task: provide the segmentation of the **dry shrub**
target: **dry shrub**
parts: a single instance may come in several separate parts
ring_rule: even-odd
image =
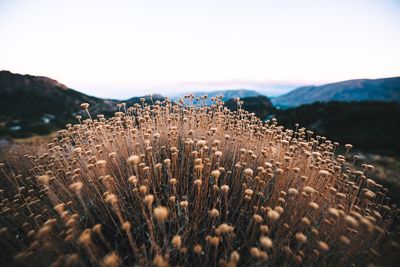
[[[297,126],[295,132],[279,126],[275,120],[264,122],[240,108],[241,104],[237,98],[238,111],[227,111],[219,97],[215,98],[211,106],[206,106],[201,96],[195,105],[191,94],[177,104],[167,100],[149,105],[141,103],[128,108],[121,104],[114,117],[107,119],[99,114],[96,119],[90,117],[88,105],[81,105],[89,117],[58,132],[58,136],[48,146],[48,151],[40,156],[26,156],[23,169],[14,169],[5,164],[1,164],[3,181],[7,184],[1,191],[1,257],[9,265],[32,266],[87,266],[154,265],[159,266],[192,265],[198,266],[319,265],[341,266],[375,264],[391,265],[397,263],[399,252],[399,208],[389,202],[386,189],[367,177],[372,167],[366,164],[358,171],[341,155],[334,155],[337,144]]]

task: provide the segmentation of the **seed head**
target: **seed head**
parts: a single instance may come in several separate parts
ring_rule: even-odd
[[[89,103],[82,103],[80,106],[81,108],[85,110],[88,109],[89,105]]]
[[[42,185],[47,185],[49,184],[50,176],[48,175],[40,175],[42,176],[38,176],[37,180],[39,184],[40,183]]]
[[[222,185],[221,187],[221,191],[225,193],[227,193],[229,190],[229,186],[227,185]]]
[[[234,228],[231,226],[227,224],[224,223],[220,225],[215,229],[216,236],[217,234],[218,236],[222,234],[225,234],[233,232]]]
[[[77,182],[72,183],[69,187],[72,191],[76,193],[80,193],[82,186],[83,188],[83,183],[79,181]]]
[[[247,189],[246,188],[245,193],[247,196],[252,196],[253,194],[253,190],[249,189]]]
[[[303,186],[303,191],[309,194],[313,194],[315,192],[314,188],[313,188],[309,186],[305,186],[304,188]]]
[[[261,223],[263,219],[262,218],[260,215],[256,214],[254,216],[253,214],[253,219],[255,223]]]
[[[266,225],[261,225],[260,228],[261,233],[263,234],[267,234],[269,230],[268,226]]]
[[[201,179],[197,179],[194,181],[194,185],[199,187],[203,184],[202,183]]]
[[[254,257],[258,258],[260,255],[260,251],[257,247],[254,247],[250,248],[250,254]]]
[[[339,217],[340,215],[338,210],[334,208],[328,208],[328,213],[333,216],[335,217]]]
[[[339,237],[339,241],[344,245],[350,245],[351,242],[349,238],[343,235]]]
[[[324,251],[328,251],[329,249],[329,245],[326,243],[322,241],[318,241],[318,246],[320,250]]]
[[[142,184],[139,188],[140,193],[145,194],[146,194],[148,190],[147,186],[143,185]]]
[[[284,210],[281,206],[277,206],[273,209],[276,211],[281,215],[283,214]]]
[[[211,176],[215,179],[218,179],[219,178],[221,173],[220,172],[219,170],[214,170],[211,172]]]
[[[187,203],[189,202],[185,200],[180,202],[180,206],[184,209],[186,209],[187,208],[189,203]]]
[[[158,222],[162,223],[163,222],[167,219],[169,212],[167,208],[162,206],[158,206],[153,210],[154,216]]]
[[[269,237],[263,236],[264,237],[260,237],[260,244],[265,248],[272,248],[273,243],[271,239]]]
[[[200,244],[196,244],[193,249],[194,253],[197,253],[195,254],[200,255],[202,251],[202,246]]]
[[[269,210],[267,214],[268,218],[273,221],[275,221],[279,219],[280,215],[277,211],[273,210]]]
[[[220,242],[220,237],[216,236],[207,236],[206,239],[210,244],[214,246],[218,246]]]
[[[63,203],[62,203],[55,205],[54,208],[57,212],[58,214],[62,214],[63,213],[65,208],[65,204]]]
[[[209,213],[212,218],[215,218],[219,216],[219,211],[218,210],[214,208],[215,209],[212,209]]]
[[[295,237],[298,242],[301,243],[301,244],[306,242],[307,240],[307,238],[303,233],[299,232],[297,233],[296,233]]]
[[[144,201],[146,205],[150,210],[153,203],[154,199],[154,195],[150,194],[148,195],[146,195],[144,199]]]
[[[153,264],[158,267],[169,267],[168,262],[164,257],[160,255],[156,255],[153,260]]]
[[[92,227],[93,232],[95,232],[97,234],[101,234],[101,224],[97,224]]]
[[[349,144],[345,144],[345,148],[348,150],[349,150],[354,146],[350,144]]]
[[[248,168],[247,167],[244,171],[245,176],[253,177],[254,172],[253,171],[252,169]]]
[[[309,202],[309,205],[308,206],[314,210],[317,210],[319,207],[317,203],[313,202]]]
[[[311,222],[310,221],[307,217],[303,217],[301,220],[303,224],[308,225],[310,225]]]
[[[365,190],[364,195],[364,197],[371,200],[375,198],[376,194],[373,192],[369,190]]]
[[[180,249],[182,244],[182,239],[180,235],[175,235],[172,240],[171,242],[173,246],[174,247]]]
[[[82,244],[86,246],[89,246],[92,241],[91,240],[91,230],[89,229],[85,229],[81,234],[79,238],[79,242]]]
[[[299,193],[297,189],[293,188],[290,188],[289,187],[288,192],[290,196],[295,196]]]
[[[141,161],[139,156],[135,155],[131,155],[133,156],[128,157],[127,162],[130,166],[137,166],[140,162]]]
[[[235,263],[239,262],[240,258],[240,254],[236,251],[232,251],[234,252],[231,252],[230,259],[231,262]]]
[[[138,183],[139,182],[136,176],[131,176],[128,178],[128,182],[133,185],[136,186]]]
[[[130,232],[132,227],[131,223],[127,221],[125,221],[122,225],[122,229],[127,232]]]
[[[107,164],[107,161],[105,160],[99,160],[96,162],[96,166],[101,169],[105,169]]]
[[[354,227],[357,227],[358,225],[358,221],[353,217],[349,215],[346,215],[344,218],[345,222],[350,225]]]
[[[121,261],[118,255],[114,252],[111,253],[106,255],[103,260],[103,263],[105,267],[117,267],[119,266]]]
[[[113,205],[114,205],[118,202],[118,198],[117,197],[115,194],[108,194],[106,197],[105,201],[110,204]]]

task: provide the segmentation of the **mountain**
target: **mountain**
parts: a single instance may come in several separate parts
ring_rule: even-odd
[[[251,113],[255,113],[256,116],[262,119],[266,119],[271,113],[275,112],[275,109],[272,104],[270,99],[265,96],[254,96],[241,98],[240,100],[243,101],[243,106],[242,104],[241,108]],[[225,102],[225,106],[231,110],[233,111],[237,110],[237,104],[234,100],[233,97]]]
[[[281,96],[272,99],[272,103],[276,106],[284,108],[298,106],[315,102],[344,101],[342,102],[359,101],[386,101],[388,102],[393,101],[400,102],[400,77],[392,77],[394,78],[372,79],[361,79],[351,80],[328,84],[320,86],[309,86],[301,87]]]
[[[211,99],[212,97],[219,96],[223,96],[222,100],[226,101],[227,100],[237,97],[243,98],[248,97],[252,97],[261,95],[261,94],[253,90],[245,89],[226,89],[228,90],[223,90],[211,91],[207,92],[205,91],[189,92],[180,94],[173,97],[172,98],[173,100],[177,100],[184,97],[186,95],[190,93],[191,93],[196,96],[199,96],[208,95],[208,99]]]
[[[104,99],[86,95],[70,88],[52,79],[46,77],[27,75],[15,74],[8,71],[0,71],[0,135],[8,135],[14,137],[25,137],[34,134],[46,134],[53,130],[64,127],[66,123],[74,121],[74,116],[81,112],[79,105],[85,102],[90,104],[90,111],[92,115],[101,114],[110,115],[117,111],[116,104],[122,102],[127,102],[128,105],[134,102],[139,103],[139,97],[133,98],[123,101]],[[161,98],[161,96],[157,95],[153,97],[154,101]],[[146,101],[149,102],[149,97],[146,97]]]

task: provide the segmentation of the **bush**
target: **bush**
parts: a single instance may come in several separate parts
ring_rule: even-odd
[[[223,108],[218,97],[213,105],[204,107],[192,106],[185,100],[176,106],[168,100],[158,101],[152,106],[143,103],[135,105],[109,119],[101,115],[94,119],[85,119],[58,132],[59,136],[50,143],[48,152],[40,156],[27,156],[25,165],[29,168],[29,174],[22,168],[9,173],[7,165],[2,165],[8,187],[2,190],[1,231],[2,258],[11,264],[22,266],[90,266],[147,265],[165,266],[172,265],[219,266],[293,265],[298,264],[344,266],[352,264],[395,264],[398,259],[398,206],[390,204],[386,198],[386,189],[367,177],[373,166],[364,164],[362,170],[356,170],[344,155],[335,155],[336,144],[324,138],[315,137],[304,129],[288,130],[278,125],[275,119],[267,124],[242,109],[233,112]],[[350,150],[352,145],[346,145],[346,150]]]

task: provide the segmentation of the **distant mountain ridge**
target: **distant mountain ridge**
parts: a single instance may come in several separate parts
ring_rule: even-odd
[[[400,77],[392,77],[394,78],[370,79],[358,79],[345,81],[317,86],[306,86],[298,88],[286,94],[272,99],[272,103],[276,106],[283,107],[293,107],[316,102],[322,102],[339,101],[343,102],[360,101],[382,101],[389,102],[391,101],[400,102]]]

